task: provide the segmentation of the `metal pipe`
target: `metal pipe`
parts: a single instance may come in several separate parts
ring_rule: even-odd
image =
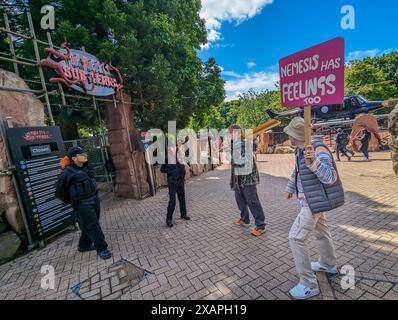
[[[50,43],[37,39],[36,40],[37,42],[44,45],[50,46]],[[59,49],[63,49],[61,47],[54,45],[52,45],[52,47],[59,50]]]
[[[42,90],[37,90],[21,88],[14,87],[0,86],[0,89],[3,90],[8,91],[23,92],[27,92],[32,93],[39,94],[43,92]]]
[[[27,58],[25,58],[21,56],[15,55],[15,59],[16,58],[27,61],[35,64],[36,66],[36,60],[32,60]],[[8,57],[12,57],[13,55],[9,53],[1,52],[0,51],[0,55]],[[21,61],[23,62],[25,61]]]
[[[56,95],[57,91],[55,90],[53,91],[48,92],[48,95]],[[44,95],[37,96],[38,99],[40,99],[44,97],[46,95]]]
[[[41,84],[41,82],[36,80],[28,80],[24,79],[25,82],[29,82],[34,83]]]
[[[44,91],[47,108],[49,114],[50,122],[52,126],[55,126],[55,122],[53,118],[50,102],[49,97],[47,91],[44,75],[43,70],[39,63],[40,63],[40,56],[35,33],[32,18],[30,12],[27,13],[27,14],[29,26],[32,37],[32,41],[37,62],[39,65],[39,72],[42,85]]]
[[[26,40],[31,40],[32,38],[32,37],[17,33],[18,32],[14,32],[10,30],[8,30],[4,28],[0,28],[0,32],[4,32],[8,34],[14,35],[15,37],[22,38]]]
[[[33,67],[36,67],[40,64],[35,64],[27,62],[21,61],[15,59],[7,58],[0,56],[0,60],[1,60],[14,63]]]
[[[8,35],[10,51],[14,59],[15,60],[16,60],[16,56],[14,47],[12,37],[9,33]],[[10,30],[10,28],[7,14],[4,11],[3,18],[4,16],[5,25],[7,30]],[[13,63],[14,69],[14,70],[17,76],[19,76],[19,71],[18,66],[15,62]]]
[[[94,108],[97,112],[99,122],[100,134],[101,153],[101,157],[103,161],[103,165],[108,160],[107,153],[103,150],[107,148],[106,147],[105,144],[103,140],[103,135],[104,135],[102,127],[102,121],[99,106],[98,108],[96,101],[96,99],[93,95],[93,102]],[[108,186],[109,187],[110,185],[110,191],[113,192],[113,186],[112,179],[110,179],[110,173],[107,172],[107,170],[105,170],[106,172],[106,178]]]
[[[145,151],[145,158],[147,163],[146,164],[148,168],[150,181],[150,192],[152,196],[155,196],[156,194],[156,188],[155,181],[153,173],[153,167],[151,163],[151,158],[150,154],[148,150],[150,148],[146,148]]]
[[[26,213],[23,202],[20,192],[19,186],[15,176],[15,174],[12,175],[12,180],[15,191],[17,197],[17,201],[21,214],[23,222],[26,232],[28,240],[28,245],[29,243],[28,250],[32,250],[34,246],[31,233],[28,222],[26,217]],[[8,141],[6,135],[6,131],[4,125],[4,121],[2,115],[0,114],[0,132],[5,148],[6,154],[9,164],[10,167],[15,165],[13,162],[10,151]]]
[[[78,99],[88,100],[92,100],[92,98],[91,97],[81,96],[70,94],[65,94],[65,97],[68,97]],[[122,101],[113,99],[113,100],[101,98],[98,98],[97,96],[96,101],[103,102],[114,103],[116,101],[118,103],[122,103],[120,102]]]

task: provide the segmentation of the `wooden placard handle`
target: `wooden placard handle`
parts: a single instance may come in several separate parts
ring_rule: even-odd
[[[304,108],[304,112],[305,132],[305,150],[308,151],[312,151],[313,149],[311,142],[312,140],[312,134],[311,115],[311,106],[305,106]],[[307,164],[311,164],[311,160],[307,158],[306,162]]]

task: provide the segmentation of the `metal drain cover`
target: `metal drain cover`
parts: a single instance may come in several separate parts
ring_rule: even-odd
[[[124,259],[121,259],[110,266],[71,288],[72,293],[66,299],[77,300],[114,300],[119,298],[124,294],[132,287],[135,286],[151,273],[139,267]]]

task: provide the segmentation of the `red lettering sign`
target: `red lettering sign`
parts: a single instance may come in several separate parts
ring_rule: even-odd
[[[45,140],[49,140],[51,138],[51,134],[49,131],[45,130],[39,130],[37,131],[29,131],[24,134],[23,139],[27,141]]]
[[[123,79],[118,69],[113,67],[111,63],[105,63],[101,62],[94,56],[88,53],[81,51],[69,49],[64,42],[59,51],[51,48],[46,48],[45,52],[49,54],[48,58],[41,61],[41,66],[51,69],[58,75],[49,79],[50,83],[61,83],[78,91],[95,96],[106,96],[114,94],[119,94],[123,87]]]

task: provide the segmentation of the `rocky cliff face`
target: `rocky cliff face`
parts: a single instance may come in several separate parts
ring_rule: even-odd
[[[128,95],[124,95],[125,105],[119,103],[116,108],[113,104],[107,105],[106,113],[106,117],[108,133],[108,138],[112,157],[116,170],[116,185],[115,189],[117,197],[132,198],[139,199],[149,193],[149,187],[144,153],[140,151],[135,141],[137,135],[133,121],[133,112],[131,106],[131,100]],[[129,140],[127,130],[130,134],[132,149],[130,151]]]
[[[388,125],[390,134],[391,135],[390,142],[390,146],[392,155],[393,165],[393,169],[398,178],[398,104],[397,104],[394,110],[390,113]]]
[[[4,121],[10,116],[14,127],[44,126],[44,106],[34,94],[11,91],[0,90],[0,112]],[[0,177],[0,210],[4,210],[6,219],[11,229],[21,232],[24,228],[15,192],[14,186],[10,177]],[[19,248],[21,243],[19,237],[11,231],[0,234],[0,263],[7,261],[15,255]],[[16,74],[0,69],[0,86],[19,88],[28,88],[25,82],[19,77]],[[9,168],[9,160],[7,157],[4,142],[0,136],[0,170]]]
[[[7,117],[11,117],[14,127],[37,126],[44,126],[44,105],[38,100],[34,94],[0,90],[0,113],[5,121]],[[23,227],[16,199],[15,191],[10,177],[0,177],[0,208],[4,209],[6,213],[6,217],[11,226],[19,232],[21,231]],[[0,69],[0,86],[23,88],[28,88],[25,82],[19,77],[16,74]],[[9,164],[6,154],[4,143],[0,137],[0,170],[8,168]]]

